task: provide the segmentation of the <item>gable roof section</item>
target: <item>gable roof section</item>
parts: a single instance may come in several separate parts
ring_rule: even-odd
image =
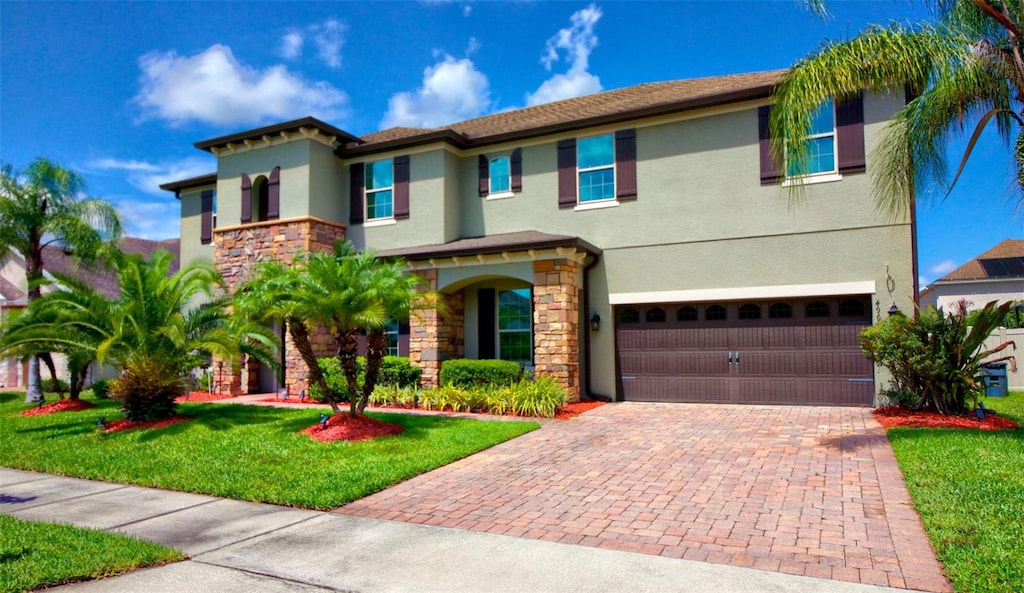
[[[303,128],[311,128],[329,136],[335,136],[339,142],[359,142],[359,138],[320,120],[312,117],[305,117],[255,129],[219,137],[194,143],[194,146],[202,150],[212,151],[211,149],[224,147],[230,144],[235,143],[260,140],[265,136],[270,136],[286,133],[297,132]]]
[[[771,71],[644,84],[525,108],[507,111],[431,129],[409,128],[392,128],[363,136],[360,143],[351,143],[335,151],[340,156],[350,156],[446,139],[462,147],[488,144],[613,123],[747,100],[766,98],[785,70]]]
[[[171,182],[160,184],[159,188],[163,190],[175,192],[176,197],[180,199],[180,192],[185,189],[215,184],[217,180],[216,172]]]
[[[979,280],[987,280],[1024,277],[1024,239],[1006,239],[977,257],[967,262],[952,272],[941,278],[933,283]]]

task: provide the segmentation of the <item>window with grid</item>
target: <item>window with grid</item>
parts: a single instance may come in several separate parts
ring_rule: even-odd
[[[515,289],[499,291],[498,300],[499,359],[509,360],[524,364],[532,364],[532,297],[530,288]]]
[[[497,157],[489,161],[489,193],[492,194],[506,193],[511,191],[511,185],[510,181],[511,167],[509,157]]]
[[[615,161],[614,138],[612,134],[579,139],[577,143],[578,197],[580,203],[615,199]]]
[[[386,355],[391,356],[399,356],[399,349],[398,345],[399,337],[399,323],[396,321],[390,322],[385,330],[386,346]]]
[[[791,176],[813,175],[834,173],[838,172],[837,159],[835,107],[833,100],[827,100],[812,115],[811,124],[806,137],[807,151],[803,161],[793,161],[788,163],[787,175]]]
[[[393,191],[394,187],[393,176],[393,163],[391,159],[366,164],[365,180],[366,220],[384,219],[393,218],[394,210]]]

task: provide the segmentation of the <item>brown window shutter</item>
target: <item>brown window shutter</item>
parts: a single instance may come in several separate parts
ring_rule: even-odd
[[[478,193],[479,197],[485,197],[489,195],[489,161],[485,155],[478,155]]]
[[[251,194],[252,186],[250,178],[246,173],[242,173],[241,178],[241,223],[250,223],[252,218],[251,211]]]
[[[839,173],[857,173],[866,171],[863,101],[862,96],[858,96],[836,104],[838,161]]]
[[[400,156],[394,158],[393,163],[394,187],[393,192],[394,206],[393,210],[395,219],[408,219],[410,214],[409,192],[410,172],[410,156]]]
[[[770,114],[770,106],[762,106],[758,108],[758,127],[760,159],[760,173],[761,185],[770,185],[778,183],[782,178],[781,169],[776,161],[772,157],[770,147],[769,120]]]
[[[511,175],[510,176],[510,188],[512,192],[522,192],[522,152],[520,148],[517,148],[512,151],[510,162]]]
[[[576,139],[567,139],[559,142],[557,146],[558,182],[558,200],[559,208],[570,208],[575,206],[577,202],[577,196]]]
[[[201,194],[201,228],[200,239],[202,244],[209,244],[212,240],[213,216],[213,190],[203,190]]]
[[[478,359],[492,359],[496,358],[497,322],[496,288],[484,288],[477,291],[478,309]]]
[[[398,352],[398,356],[407,357],[410,355],[410,347],[411,343],[410,334],[410,326],[408,322],[400,322],[398,326],[398,341],[397,346]]]
[[[279,219],[280,215],[280,186],[279,188],[280,166],[273,168],[268,181],[268,193],[267,220],[274,220]]]
[[[635,201],[637,197],[636,156],[636,129],[616,131],[615,138],[615,159],[616,167],[615,171],[616,197],[618,201]]]
[[[364,222],[364,163],[358,163],[350,165],[350,223],[355,224]]]

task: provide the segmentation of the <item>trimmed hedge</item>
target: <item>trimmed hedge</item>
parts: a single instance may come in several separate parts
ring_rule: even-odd
[[[401,388],[393,386],[378,386],[371,396],[371,404],[386,406],[419,407],[430,410],[446,410],[456,412],[485,412],[498,415],[510,414],[533,417],[553,417],[558,410],[564,406],[568,396],[565,390],[550,377],[539,377],[533,380],[524,379],[513,384],[501,386],[496,385],[473,388],[461,388],[448,384],[435,389],[420,391],[410,388]]]
[[[412,365],[408,357],[385,356],[382,360],[378,378],[378,385],[414,388],[418,387],[422,370],[418,367]],[[329,389],[339,395],[340,401],[344,402],[349,401],[347,384],[337,357],[326,357],[318,359],[318,363],[325,377]],[[366,361],[365,357],[357,357],[358,374],[357,379],[360,389],[364,383],[365,377]],[[311,384],[309,388],[309,397],[316,401],[324,401],[324,396],[317,385]]]
[[[522,378],[522,368],[514,361],[496,360],[452,359],[443,362],[440,371],[440,384],[444,386],[450,385],[455,387],[464,389],[491,385],[500,386],[515,384]]]

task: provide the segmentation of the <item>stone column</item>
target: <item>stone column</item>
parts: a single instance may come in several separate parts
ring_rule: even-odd
[[[579,378],[579,342],[578,335],[579,313],[578,291],[580,264],[568,259],[534,261],[533,307],[534,355],[535,372],[539,376],[551,376],[569,392],[570,401],[578,401],[580,393]]]
[[[267,221],[214,229],[214,263],[223,276],[230,292],[234,292],[239,286],[250,278],[253,268],[258,262],[274,260],[289,264],[299,252],[319,252],[332,250],[335,241],[345,238],[345,225],[308,217]],[[285,341],[285,384],[290,395],[298,396],[299,390],[308,388],[308,370],[288,337]],[[318,356],[328,356],[334,353],[333,340],[322,327],[310,331],[311,341]],[[258,389],[258,371],[254,365],[250,370],[245,392]],[[240,369],[230,380],[225,379],[223,387],[227,390],[237,383],[237,394],[242,393]],[[225,377],[230,371],[229,365],[225,364]]]
[[[439,383],[440,368],[443,360],[464,357],[464,293],[460,290],[451,294],[439,294],[440,309],[416,309],[410,313],[410,361],[422,368],[421,383],[424,387],[436,387]],[[437,269],[417,273],[429,282],[429,290],[437,290]]]

